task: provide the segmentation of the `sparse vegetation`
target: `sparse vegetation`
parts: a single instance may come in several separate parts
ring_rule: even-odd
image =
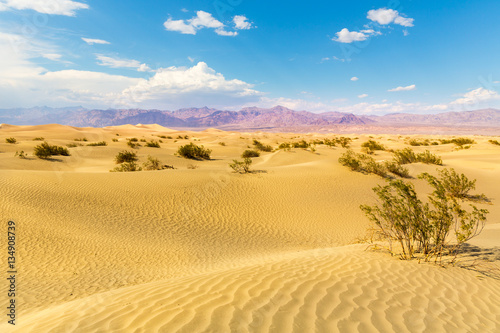
[[[427,150],[419,154],[415,154],[412,149],[408,148],[404,148],[406,149],[398,150],[394,151],[394,158],[395,162],[401,165],[405,164],[409,164],[419,162],[430,164],[442,165],[442,160],[440,157],[433,154]]]
[[[473,139],[460,137],[461,138],[446,139],[440,139],[441,144],[447,144],[452,143],[458,146],[461,146],[469,144],[474,144],[476,143]]]
[[[152,140],[148,142],[147,141],[146,146],[149,147],[156,148],[160,148],[160,145],[158,141]]]
[[[336,138],[336,143],[340,144],[342,148],[349,148],[352,141],[352,139],[347,137],[339,137],[341,138]]]
[[[26,159],[27,158],[27,154],[23,151],[22,150],[18,152],[17,150],[14,156],[14,157],[18,157],[22,159]]]
[[[411,178],[409,171],[407,168],[393,161],[386,161],[385,164],[386,169],[391,173],[403,178]]]
[[[128,139],[127,144],[130,148],[137,149],[141,146],[137,141],[137,140],[135,141],[129,140]]]
[[[138,142],[138,139],[134,137],[132,138],[128,138],[127,140],[131,142]]]
[[[74,148],[80,146],[82,146],[82,144],[72,143],[70,143],[66,145],[68,148]]]
[[[118,139],[114,138],[112,138],[113,143],[114,142],[118,142]]]
[[[127,151],[121,151],[115,156],[115,160],[116,164],[118,164],[126,162],[130,163],[135,162],[138,160],[137,155],[135,152]]]
[[[32,139],[34,140],[32,141],[44,141],[45,140],[44,137],[37,137]]]
[[[452,168],[450,169],[445,169],[438,172],[441,178],[441,182],[446,194],[454,198],[461,199],[466,199],[470,191],[475,189],[476,180],[471,181],[463,174],[459,174]],[[425,173],[422,175],[429,179],[431,179],[428,174]]]
[[[265,152],[270,152],[274,149],[269,145],[265,145],[260,142],[260,141],[254,139],[253,142],[254,147],[259,150]]]
[[[11,137],[9,138],[7,138],[5,139],[6,143],[15,144],[17,143],[17,140],[15,138]]]
[[[417,155],[417,161],[420,162],[427,164],[443,165],[442,164],[442,160],[440,157],[433,154],[429,151],[427,150],[423,152],[418,154]]]
[[[286,151],[289,151],[291,148],[291,146],[289,142],[283,142],[285,143],[281,143],[278,147],[278,149],[282,149]]]
[[[143,169],[135,162],[123,162],[118,166],[111,170],[109,171],[112,172],[131,172],[140,171]]]
[[[365,142],[360,146],[362,147],[364,152],[368,154],[373,154],[375,151],[380,150],[385,150],[385,147],[381,144],[373,140],[369,140]]]
[[[107,146],[107,142],[105,141],[101,141],[100,142],[90,143],[86,145],[88,146]]]
[[[222,146],[226,146],[226,143],[224,142],[219,142],[218,144]]]
[[[338,159],[339,163],[350,168],[352,171],[356,171],[366,173],[371,173],[376,174],[382,177],[387,177],[387,171],[384,164],[377,162],[371,157],[365,154],[357,154],[353,151],[349,149]]]
[[[241,157],[244,158],[260,157],[260,153],[258,151],[252,150],[246,150],[242,153]]]
[[[210,160],[211,149],[206,149],[203,145],[199,146],[193,143],[189,143],[189,144],[182,146],[179,147],[177,153],[181,156],[185,158],[191,159],[202,160]]]
[[[80,141],[87,142],[88,141],[87,138],[83,137],[85,138],[75,138],[74,141]]]
[[[154,157],[150,156],[149,155],[147,161],[143,163],[143,169],[146,170],[157,170],[170,169],[174,169],[174,167],[170,165],[163,165],[161,161],[158,159]]]
[[[59,146],[51,145],[44,141],[43,143],[39,145],[34,148],[34,152],[33,154],[37,157],[41,159],[48,159],[52,156],[59,156],[57,155],[66,156],[70,156],[70,154],[67,148]]]
[[[235,171],[233,172],[242,173],[249,173],[250,171],[250,166],[252,163],[252,162],[251,158],[244,158],[244,160],[243,161],[233,160],[234,163],[228,165]]]
[[[488,142],[494,145],[496,145],[500,146],[500,142],[496,140],[489,140]]]
[[[187,169],[196,169],[199,167],[197,165],[189,164],[187,165]]]
[[[388,242],[391,253],[396,254],[394,243],[398,245],[400,249],[399,255],[403,259],[409,260],[416,257],[426,260],[433,258],[437,261],[447,254],[455,255],[463,243],[479,234],[484,226],[488,211],[484,209],[479,209],[471,205],[471,211],[463,210],[456,198],[448,196],[443,180],[424,173],[420,178],[426,179],[435,190],[428,196],[429,202],[424,204],[418,197],[413,184],[402,180],[392,180],[386,185],[373,188],[381,203],[375,206],[361,205],[360,207],[370,220],[375,223],[377,233],[380,238]],[[454,239],[451,243],[450,231],[454,230]]]

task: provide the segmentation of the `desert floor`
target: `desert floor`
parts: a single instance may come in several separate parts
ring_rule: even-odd
[[[1,332],[455,332],[500,332],[500,273],[486,275],[477,270],[400,260],[382,251],[366,250],[368,244],[360,243],[371,224],[359,208],[360,204],[376,203],[372,187],[385,182],[381,177],[353,172],[337,163],[345,148],[317,145],[315,152],[303,149],[263,153],[253,161],[251,174],[234,174],[228,165],[257,139],[276,148],[280,142],[319,139],[335,135],[315,134],[225,132],[213,129],[198,132],[176,131],[156,125],[131,125],[102,128],[77,128],[59,125],[25,126],[2,125],[0,129],[0,233],[2,248],[0,293],[2,301]],[[476,204],[491,211],[483,234],[470,242],[478,250],[479,268],[499,266],[500,255],[500,147],[489,143],[487,136],[468,136],[478,142],[469,149],[458,150],[451,144],[412,148],[416,151],[430,150],[443,158],[443,167],[418,163],[408,165],[412,176],[451,166],[477,182],[477,192],[484,193],[492,202]],[[115,167],[114,156],[120,151],[133,150],[126,145],[127,138],[160,140],[159,136],[168,136],[158,148],[142,147],[136,150],[142,164],[150,154],[176,169],[122,173],[108,171]],[[7,324],[6,236],[8,220],[16,221],[18,273],[16,327]],[[41,160],[31,155],[41,136],[49,143],[64,146],[71,143],[84,144],[70,149],[71,157],[58,156],[53,160]],[[175,156],[178,147],[190,141],[212,149],[212,161],[194,161]],[[393,149],[408,147],[407,136],[376,134],[373,139]],[[370,135],[353,134],[352,148],[357,152]],[[423,197],[431,190],[423,180],[412,179]],[[390,152],[376,152],[376,160],[391,159]],[[85,144],[105,140],[108,146],[92,147]],[[22,150],[30,155],[26,160],[15,156],[15,152]],[[412,137],[436,139],[444,136],[417,135]],[[8,137],[16,137],[17,144],[5,143]],[[73,141],[86,137],[88,142]]]

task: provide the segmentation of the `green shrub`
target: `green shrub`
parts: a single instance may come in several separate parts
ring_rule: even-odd
[[[84,142],[88,141],[87,138],[83,137],[85,138],[75,138],[74,141],[84,141]]]
[[[140,142],[146,142],[146,140],[144,139],[140,139]]]
[[[44,141],[44,138],[42,137],[37,137],[32,140],[34,141]]]
[[[352,171],[356,171],[366,173],[371,173],[376,174],[382,177],[387,177],[387,171],[384,164],[377,162],[371,157],[365,154],[357,154],[349,149],[338,159],[339,163],[350,168]]]
[[[163,165],[161,161],[158,159],[151,156],[148,156],[148,160],[147,161],[143,163],[143,166],[144,170],[162,170],[168,168],[174,169],[173,168],[173,166],[165,165]]]
[[[440,176],[442,185],[448,195],[454,198],[462,199],[467,198],[470,191],[475,189],[476,180],[471,181],[463,174],[458,174],[452,167],[450,170],[446,169],[439,171]],[[429,178],[428,174],[424,173],[423,176]]]
[[[399,164],[407,164],[414,163],[417,161],[417,157],[413,150],[409,148],[407,148],[400,150],[396,150],[394,153],[394,160]]]
[[[14,138],[12,137],[8,138],[5,139],[6,143],[14,144],[18,141]]]
[[[224,142],[219,142],[218,144],[222,146],[226,146],[226,143]]]
[[[389,162],[390,161],[386,161],[385,164],[385,168],[390,172],[394,174],[403,178],[411,178],[409,171],[407,168],[393,161]]]
[[[138,149],[138,147],[142,146],[138,143],[133,142],[135,141],[129,141],[131,140],[127,141],[127,145],[132,148],[134,149]]]
[[[118,139],[114,138],[112,138],[113,143],[114,142],[118,142]]]
[[[14,156],[14,157],[18,157],[22,159],[26,159],[27,158],[27,154],[25,154],[25,152],[21,150],[21,151],[18,152],[17,150]]]
[[[68,148],[74,148],[79,146],[83,146],[80,144],[74,143],[70,143],[66,145]]]
[[[439,156],[433,155],[430,151],[426,150],[427,151],[417,154],[417,161],[420,162],[427,164],[443,165],[442,164],[442,160]]]
[[[281,143],[278,148],[278,149],[289,150],[291,149],[291,144],[288,142],[283,142],[285,143]]]
[[[210,159],[211,150],[209,149],[204,148],[204,146],[198,146],[193,143],[189,143],[189,144],[182,146],[179,147],[177,153],[182,157],[190,159],[203,160],[203,159],[208,160]]]
[[[325,138],[324,140],[324,144],[330,147],[332,147],[336,146],[336,141],[335,139],[331,139]]]
[[[138,163],[132,162],[123,162],[118,166],[111,170],[109,171],[112,172],[131,172],[140,171],[143,169],[136,164]]]
[[[116,164],[118,164],[126,162],[130,163],[135,162],[138,160],[137,155],[135,152],[127,151],[121,151],[115,156],[115,160]]]
[[[86,145],[88,146],[107,146],[107,142],[103,141],[100,141],[101,142],[90,143]]]
[[[385,150],[385,147],[381,144],[373,140],[367,140],[369,141],[365,142],[361,145],[361,147],[366,148],[367,151],[371,151],[371,152],[379,150]]]
[[[373,206],[363,205],[359,206],[369,219],[375,224],[378,235],[388,242],[390,251],[394,253],[393,243],[397,243],[401,249],[400,258],[410,260],[420,253],[425,261],[433,257],[437,260],[444,256],[446,249],[449,253],[456,254],[463,243],[480,233],[485,223],[488,211],[483,209],[479,210],[474,205],[471,212],[464,211],[456,200],[446,195],[446,191],[441,180],[427,174],[421,178],[425,178],[435,190],[428,196],[429,202],[424,204],[418,197],[413,184],[399,180],[392,180],[385,186],[378,186],[372,189],[379,198],[380,204]],[[455,241],[451,244],[449,235],[451,230],[454,230]]]
[[[244,158],[260,157],[260,153],[258,151],[252,150],[246,150],[242,153],[241,157]]]
[[[67,148],[53,145],[53,146],[49,145],[47,142],[43,142],[43,143],[35,147],[34,148],[34,155],[41,159],[47,159],[51,157],[52,156],[59,156],[57,155],[66,156],[70,156],[70,154]]]
[[[361,162],[357,155],[354,151],[351,150],[347,150],[338,160],[341,165],[349,167],[352,171],[359,171],[361,168]]]
[[[134,137],[132,138],[128,138],[127,140],[131,142],[138,142],[138,139]]]
[[[472,139],[466,138],[455,138],[453,139],[440,139],[439,141],[443,144],[447,144],[452,143],[458,146],[462,146],[468,144],[473,144],[477,143]]]
[[[147,147],[160,148],[160,145],[158,141],[152,140],[151,141],[146,143],[146,145]]]
[[[499,142],[496,140],[489,140],[490,143],[496,145],[500,146],[500,142]]]
[[[235,171],[233,172],[242,173],[249,173],[250,171],[250,166],[252,163],[252,162],[251,158],[244,158],[244,160],[243,161],[233,160],[234,163],[228,165]]]
[[[304,140],[302,139],[301,141],[297,142],[293,142],[292,145],[293,148],[300,148],[304,149],[309,148],[310,144]]]
[[[254,144],[255,148],[261,151],[268,152],[270,152],[274,149],[269,145],[265,145],[263,144],[259,141],[254,139],[253,142],[253,146]]]
[[[353,140],[347,137],[339,137],[341,138],[336,138],[336,143],[340,144],[342,148],[349,148],[352,141]]]

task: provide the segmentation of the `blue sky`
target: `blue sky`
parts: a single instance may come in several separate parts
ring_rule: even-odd
[[[0,0],[0,108],[27,107],[42,105],[57,107],[81,105],[88,108],[154,108],[170,110],[185,107],[205,106],[235,110],[248,106],[272,107],[279,104],[296,110],[353,112],[359,114],[380,114],[396,112],[429,113],[470,110],[488,107],[500,107],[500,62],[499,23],[500,5],[499,1],[320,1],[273,3],[257,0],[167,1]]]

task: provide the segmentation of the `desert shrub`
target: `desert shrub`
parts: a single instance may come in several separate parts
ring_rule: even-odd
[[[411,178],[409,171],[407,168],[393,161],[386,161],[385,163],[385,167],[390,173],[394,174],[403,178]]]
[[[87,138],[83,137],[85,138],[75,138],[74,141],[84,141],[84,142],[88,141]]]
[[[14,156],[14,157],[18,157],[22,159],[26,159],[27,158],[27,154],[23,151],[22,150],[18,152],[17,150]]]
[[[146,170],[157,170],[170,169],[174,169],[174,167],[170,165],[163,165],[161,161],[158,159],[154,157],[150,156],[149,155],[147,161],[143,163],[143,169]]]
[[[270,152],[274,149],[269,145],[265,145],[263,144],[259,141],[254,139],[253,142],[253,146],[254,144],[255,148],[261,151],[268,152]]]
[[[475,189],[476,180],[470,180],[463,174],[458,174],[452,167],[450,170],[446,169],[439,171],[439,174],[441,178],[441,182],[446,192],[446,194],[454,198],[462,199],[467,198],[470,191]],[[429,178],[428,174],[424,173],[423,176]]]
[[[196,169],[199,167],[197,165],[189,164],[187,165],[187,169]]]
[[[336,146],[336,140],[332,139],[325,138],[324,140],[324,144],[330,147],[332,147]]]
[[[198,146],[193,143],[189,143],[189,144],[182,146],[179,147],[177,153],[182,157],[190,159],[203,160],[203,159],[208,160],[210,159],[211,150],[210,149],[206,149],[203,145],[199,146]]]
[[[82,144],[72,143],[70,143],[66,145],[68,148],[74,148],[80,146],[82,146]]]
[[[246,150],[242,153],[241,157],[244,158],[260,157],[260,153],[258,151],[252,150]]]
[[[376,162],[373,158],[367,155],[361,155],[360,158],[362,162],[362,169],[367,173],[372,173],[378,175],[382,177],[387,177],[387,171],[384,165],[384,164]]]
[[[109,171],[112,172],[131,172],[140,171],[143,169],[135,162],[123,162],[118,166],[111,170]]]
[[[173,137],[171,136],[167,136],[167,139],[173,139]]]
[[[140,142],[146,142],[146,139],[140,139]]]
[[[127,140],[127,144],[130,148],[139,149],[137,148],[141,146],[140,144],[130,140],[128,142]]]
[[[233,160],[234,163],[228,165],[235,171],[233,172],[242,173],[249,173],[250,171],[250,166],[252,163],[252,162],[251,158],[244,158],[244,160],[243,161]]]
[[[484,225],[488,211],[472,206],[472,211],[468,212],[462,209],[458,201],[446,195],[446,191],[441,180],[429,175],[424,177],[433,188],[434,192],[428,196],[429,202],[424,204],[418,197],[413,184],[402,180],[392,180],[385,186],[378,186],[373,189],[379,199],[380,204],[373,206],[363,205],[359,206],[369,219],[375,224],[378,235],[389,243],[389,249],[393,253],[393,243],[398,243],[401,249],[400,258],[410,260],[420,253],[425,261],[435,257],[438,261],[446,252],[456,255],[462,244],[480,233]],[[450,230],[454,230],[455,239],[450,243]]]
[[[138,139],[134,137],[132,138],[128,138],[127,140],[131,142],[138,142]]]
[[[118,139],[114,138],[112,138],[113,143],[114,142],[118,142]]]
[[[291,144],[288,142],[283,142],[285,143],[281,143],[278,147],[278,149],[289,150],[291,149]]]
[[[88,146],[107,146],[107,142],[105,141],[101,141],[100,142],[90,143],[86,145]]]
[[[472,139],[468,138],[455,138],[453,139],[440,139],[439,141],[443,144],[447,144],[452,143],[458,146],[462,146],[468,144],[473,144],[477,143]]]
[[[361,146],[361,147],[366,148],[367,151],[371,151],[371,152],[379,150],[384,150],[385,148],[383,145],[373,140],[368,140],[368,141],[363,143]]]
[[[43,143],[39,145],[34,147],[34,155],[41,159],[47,159],[51,157],[52,156],[59,156],[57,155],[66,156],[70,156],[70,154],[67,148],[53,145],[53,146],[49,145],[47,142],[43,142]]]
[[[324,140],[316,139],[312,140],[308,143],[311,145],[322,145],[324,144]]]
[[[44,141],[44,137],[35,137],[37,138],[33,138],[33,141]]]
[[[304,140],[302,140],[298,142],[293,142],[292,145],[293,148],[301,148],[305,149],[309,147],[310,145],[309,143]]]
[[[488,142],[492,143],[491,144],[500,146],[500,142],[499,142],[496,140],[489,140]]]
[[[414,163],[417,161],[417,157],[413,150],[409,148],[407,148],[400,150],[396,150],[394,153],[394,160],[399,164],[407,164]]]
[[[427,151],[417,154],[417,161],[420,162],[428,164],[442,165],[442,160],[440,157],[433,154],[430,151],[426,150]]]
[[[435,145],[439,145],[439,143],[435,141],[432,141],[432,142],[428,139],[412,139],[408,141],[408,144],[412,146],[424,146]]]
[[[183,139],[183,136],[179,135],[178,135],[176,139]]]
[[[137,155],[135,152],[127,151],[121,151],[115,156],[115,160],[116,164],[124,163],[126,162],[130,163],[135,162],[138,160]]]
[[[354,151],[350,150],[347,150],[338,160],[341,165],[349,167],[352,171],[356,171],[360,170],[361,166],[361,162],[357,155]]]
[[[18,141],[14,138],[12,137],[8,138],[5,139],[6,143],[14,144]]]
[[[219,142],[218,144],[222,146],[226,146],[226,143],[224,142]]]
[[[341,138],[336,138],[336,143],[340,144],[342,148],[349,148],[352,141],[353,140],[347,137],[339,137]]]
[[[146,143],[146,145],[147,147],[160,148],[160,145],[158,141],[152,140],[151,141]]]

